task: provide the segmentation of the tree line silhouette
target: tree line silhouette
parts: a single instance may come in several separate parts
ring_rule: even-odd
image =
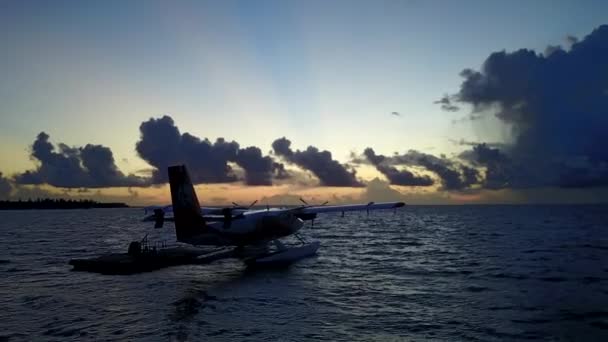
[[[27,209],[79,209],[102,208],[125,208],[129,206],[125,203],[115,202],[105,202],[107,203],[98,202],[88,199],[82,199],[78,200],[66,199],[39,198],[32,200],[33,199],[12,201],[8,200],[0,200],[0,210]]]

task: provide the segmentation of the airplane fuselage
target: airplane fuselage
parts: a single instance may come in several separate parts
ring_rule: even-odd
[[[303,221],[291,212],[270,209],[268,210],[260,210],[248,211],[238,215],[228,220],[208,221],[205,228],[198,233],[180,240],[182,242],[198,245],[231,246],[239,246],[261,244],[272,240],[290,235],[301,229],[303,225]]]
[[[326,202],[319,206],[311,206],[307,205],[294,208],[251,210],[238,207],[213,209],[206,215],[202,211],[193,185],[185,165],[177,165],[168,167],[168,172],[172,203],[171,208],[174,218],[176,237],[178,241],[195,245],[234,246],[242,246],[263,244],[295,233],[302,228],[304,219],[313,220],[317,213],[328,212],[339,212],[384,209],[394,209],[404,206],[403,202],[371,203],[366,204],[325,206]],[[162,226],[165,211],[168,207],[161,208],[154,208],[154,218],[158,225]]]

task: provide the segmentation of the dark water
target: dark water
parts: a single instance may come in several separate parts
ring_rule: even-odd
[[[237,260],[226,260],[203,266],[181,266],[133,276],[110,276],[70,271],[69,259],[125,250],[129,241],[141,238],[147,231],[173,241],[172,229],[154,230],[138,222],[142,211],[134,209],[0,212],[0,341],[81,340],[345,340],[380,341],[403,340],[595,340],[608,340],[608,206],[472,206],[468,207],[409,207],[396,214],[350,214],[344,218],[328,215],[318,220],[314,229],[305,228],[306,235],[323,242],[318,257],[305,260],[285,270],[248,272]]]

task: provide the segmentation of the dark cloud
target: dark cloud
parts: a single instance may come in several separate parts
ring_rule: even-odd
[[[405,169],[399,170],[385,162],[387,161],[387,157],[381,155],[377,155],[372,148],[366,148],[364,152],[365,157],[374,165],[379,172],[380,172],[389,180],[390,184],[405,186],[430,186],[434,184],[433,180],[428,176],[422,176],[416,175]]]
[[[364,155],[374,166],[379,165],[385,161],[386,159],[387,158],[383,155],[377,155],[373,149],[369,147],[364,150]]]
[[[274,151],[277,155],[282,156],[289,160],[289,159],[293,157],[294,152],[292,151],[290,146],[291,142],[287,139],[284,137],[282,138],[277,139],[272,143],[272,147]]]
[[[151,118],[140,125],[141,138],[136,145],[136,150],[140,156],[155,168],[152,173],[152,183],[165,183],[167,179],[166,170],[168,166],[176,164],[187,164],[193,183],[214,183],[233,182],[238,180],[232,168],[228,163],[233,162],[240,166],[245,172],[245,182],[249,185],[271,185],[274,174],[279,178],[289,177],[282,165],[275,162],[268,156],[263,156],[259,148],[255,147],[239,148],[239,144],[234,141],[229,142],[222,138],[218,138],[213,144],[207,139],[202,140],[188,133],[181,133],[170,116],[164,116],[158,119]]]
[[[83,168],[87,170],[88,175],[100,186],[129,186],[142,185],[142,179],[134,176],[129,176],[125,177],[122,172],[120,172],[115,164],[112,152],[109,148],[99,145],[95,145],[87,144],[84,148],[80,149],[80,157]]]
[[[546,57],[548,57],[554,53],[559,52],[563,52],[563,50],[561,46],[559,45],[548,45],[545,49],[543,55]]]
[[[381,172],[388,178],[391,184],[400,185],[407,185],[428,186],[433,184],[432,178],[425,176],[417,176],[406,170],[398,171],[394,166],[400,165],[405,166],[419,166],[435,174],[441,181],[442,189],[452,191],[466,189],[479,182],[479,173],[476,168],[470,167],[449,159],[444,156],[439,157],[413,150],[411,150],[404,154],[396,154],[390,157],[376,154],[370,147],[364,150],[364,156]]]
[[[167,115],[157,119],[152,118],[140,124],[140,140],[135,144],[138,155],[156,169],[152,173],[152,183],[158,184],[167,182],[167,166],[178,164],[187,164],[193,183],[216,183],[237,181],[227,161],[235,160],[239,145],[235,142],[227,142],[221,138],[212,143],[208,139],[202,140],[188,133],[181,134],[179,130],[174,124],[173,119]]]
[[[0,199],[7,199],[11,196],[12,188],[11,184],[8,179],[3,176],[2,172],[0,172]]]
[[[206,139],[202,140],[188,133],[181,134],[169,115],[158,119],[151,119],[142,123],[140,127],[141,138],[136,145],[137,153],[154,168],[150,171],[151,177],[144,178],[133,175],[124,175],[117,167],[111,150],[105,146],[88,144],[83,147],[73,147],[60,143],[55,147],[49,140],[49,135],[43,132],[38,135],[31,148],[31,158],[39,163],[37,168],[15,176],[16,184],[46,184],[63,188],[91,188],[144,186],[167,182],[166,168],[170,165],[183,163],[188,165],[194,183],[212,183],[231,182],[239,180],[230,165],[237,164],[244,172],[244,182],[249,185],[271,185],[273,179],[288,180],[291,175],[282,164],[275,161],[269,156],[263,156],[259,147],[248,147],[240,150],[238,143],[219,138],[213,143]]]
[[[239,150],[235,160],[237,164],[243,168],[246,172],[245,179],[246,184],[251,185],[271,185],[273,177],[274,171],[282,172],[281,177],[285,171],[281,164],[274,163],[272,159],[268,156],[262,156],[261,150],[257,147],[252,147],[254,146]]]
[[[518,188],[547,186],[570,187],[591,187],[608,185],[608,151],[605,147],[605,135],[608,129],[608,27],[604,24],[580,41],[570,39],[573,43],[569,51],[553,47],[549,54],[538,54],[530,50],[523,49],[508,53],[504,51],[492,53],[485,61],[480,71],[465,69],[461,74],[464,78],[459,91],[450,99],[472,106],[473,112],[485,115],[491,113],[511,128],[514,140],[512,146],[498,150],[482,144],[468,152],[479,164],[488,167],[485,184],[491,187],[511,187]]]
[[[448,190],[462,190],[467,188],[476,183],[477,183],[478,173],[476,169],[468,167],[445,157],[446,156],[437,157],[433,155],[424,153],[415,150],[411,150],[406,153],[401,155],[392,156],[393,163],[408,165],[417,165],[423,167],[437,175],[441,180],[443,189]]]
[[[70,147],[64,144],[58,144],[58,151],[55,150],[55,146],[49,142],[49,135],[42,131],[37,137],[31,148],[31,158],[39,164],[35,170],[29,170],[16,176],[15,181],[20,184],[48,184],[58,187],[72,188],[85,187],[95,188],[100,187],[113,187],[140,186],[145,184],[144,179],[133,175],[124,175],[116,166],[111,150],[105,146],[88,144],[84,147]]]
[[[491,189],[499,189],[508,187],[513,185],[513,181],[511,176],[513,173],[513,164],[509,157],[504,154],[500,149],[490,147],[486,144],[480,144],[475,146],[472,150],[468,150],[461,153],[460,158],[468,161],[475,165],[486,167],[486,173],[482,185],[483,187]]]
[[[452,98],[448,95],[444,95],[441,99],[433,102],[436,104],[441,104],[441,108],[446,111],[453,112],[459,111],[460,109],[458,106],[453,103],[454,102]]]
[[[418,176],[407,170],[399,170],[394,167],[380,164],[376,166],[377,170],[386,176],[390,183],[394,185],[409,186],[430,186],[434,184],[433,180],[428,176]]]
[[[491,147],[490,145],[483,143],[478,143],[480,144],[475,144],[473,149],[465,151],[460,154],[460,158],[467,160],[475,164],[485,166],[494,163],[505,163],[509,162],[508,158],[500,149]]]
[[[461,178],[462,176],[461,187],[462,188],[466,188],[478,183],[480,179],[480,175],[479,171],[475,168],[470,167],[465,165],[461,165],[460,168],[462,173]]]
[[[313,173],[319,180],[322,186],[332,186],[359,187],[364,185],[356,179],[356,174],[354,170],[350,171],[343,165],[332,159],[332,154],[328,151],[319,151],[316,147],[310,146],[304,151],[297,150],[293,151],[291,148],[291,142],[284,137],[278,139],[273,142],[272,146],[275,154],[300,167]]]
[[[292,176],[290,172],[286,170],[285,166],[283,163],[273,162],[273,166],[274,178],[277,180],[283,180],[291,178]]]
[[[448,139],[449,141],[455,145],[462,146],[468,146],[472,147],[477,146],[483,143],[485,146],[497,148],[505,148],[506,144],[505,143],[493,142],[483,142],[471,141],[464,139],[457,140],[455,139]]]

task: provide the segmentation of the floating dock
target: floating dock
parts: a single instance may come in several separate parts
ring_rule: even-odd
[[[85,271],[111,275],[125,275],[152,271],[172,266],[185,265],[198,265],[207,264],[220,259],[233,258],[241,259],[250,267],[266,267],[287,266],[299,260],[315,255],[319,246],[319,242],[314,242],[295,247],[288,247],[275,240],[277,247],[276,251],[270,251],[267,247],[246,249],[240,248],[225,248],[217,250],[208,250],[191,247],[151,248],[145,243],[135,241],[130,244],[127,253],[120,253],[106,254],[98,257],[82,259],[73,259],[69,261],[75,271]]]
[[[138,246],[132,243],[129,248],[129,253],[118,253],[108,254],[93,258],[81,259],[73,259],[69,261],[75,271],[85,271],[106,274],[131,274],[151,271],[172,266],[194,264],[207,264],[216,260],[233,257],[235,257],[235,253],[233,249],[213,251],[187,247],[177,247],[158,249],[142,249]]]

